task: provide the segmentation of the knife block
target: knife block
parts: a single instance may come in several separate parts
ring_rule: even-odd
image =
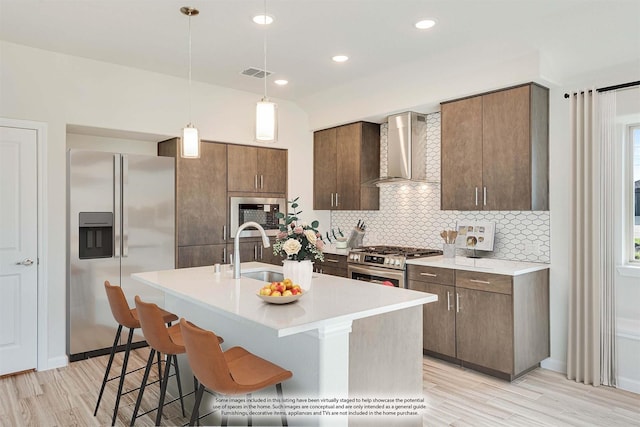
[[[352,231],[347,244],[347,247],[352,248],[357,248],[362,246],[363,244],[363,240],[365,233],[366,232],[354,228]]]

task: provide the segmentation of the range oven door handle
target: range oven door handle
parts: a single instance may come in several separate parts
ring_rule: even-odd
[[[398,270],[383,268],[372,266],[364,266],[349,264],[348,267],[348,278],[354,279],[353,273],[367,275],[376,276],[382,280],[379,281],[375,279],[368,281],[371,283],[378,283],[382,284],[386,280],[392,281],[396,279],[399,283],[399,287],[406,288],[405,278],[405,274],[404,270]]]

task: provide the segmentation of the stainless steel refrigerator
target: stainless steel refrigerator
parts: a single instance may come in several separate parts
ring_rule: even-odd
[[[131,279],[131,273],[175,268],[175,222],[174,217],[175,179],[173,158],[78,150],[68,150],[67,157],[67,352],[71,361],[108,353],[113,343],[117,325],[111,313],[103,284],[105,280],[122,287],[132,308],[135,295],[140,295],[142,299],[163,305],[164,297],[162,293]],[[142,342],[143,336],[139,333],[134,341]]]

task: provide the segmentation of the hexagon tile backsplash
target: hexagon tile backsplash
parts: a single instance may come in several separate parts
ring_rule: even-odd
[[[439,235],[441,230],[455,228],[458,222],[481,221],[491,221],[496,223],[494,251],[485,255],[489,257],[512,260],[549,263],[550,257],[550,224],[549,211],[440,211],[440,187],[438,183],[410,183],[380,185],[380,211],[331,211],[331,228],[341,228],[347,235],[360,219],[367,225],[364,241],[364,245],[386,244],[441,249],[443,242]],[[421,135],[419,143],[425,144],[428,178],[440,178],[440,113],[427,114],[427,128],[426,135]],[[387,125],[383,124],[381,128],[381,175],[386,174],[386,159]],[[458,255],[464,255],[464,250],[459,249]]]

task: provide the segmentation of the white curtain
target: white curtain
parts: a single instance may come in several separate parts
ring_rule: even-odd
[[[571,233],[571,282],[569,304],[569,321],[567,363],[567,377],[579,382],[596,385],[615,385],[615,322],[613,235],[613,169],[614,153],[612,149],[615,114],[615,94],[599,94],[595,91],[585,90],[572,96],[570,102],[572,157],[572,184],[571,217],[573,221]]]
[[[598,94],[596,106],[599,114],[598,126],[600,139],[601,193],[600,216],[601,267],[600,340],[600,368],[601,384],[615,387],[617,374],[616,363],[616,323],[615,300],[615,256],[614,252],[615,232],[614,224],[615,182],[615,155],[616,151],[615,147],[616,91],[611,91]]]

